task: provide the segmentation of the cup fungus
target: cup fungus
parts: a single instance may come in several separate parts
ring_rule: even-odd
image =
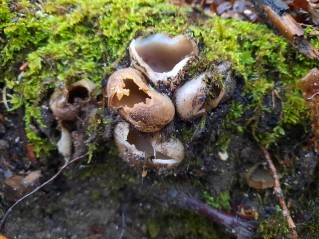
[[[184,146],[178,139],[165,136],[163,140],[159,131],[173,120],[175,113],[175,108],[169,96],[176,89],[176,106],[178,114],[183,120],[191,120],[207,112],[231,96],[235,88],[236,84],[231,71],[231,64],[227,62],[222,62],[211,71],[202,73],[197,77],[178,88],[192,61],[198,56],[198,48],[195,42],[190,37],[183,35],[172,37],[167,34],[159,33],[145,37],[141,37],[132,41],[129,47],[130,56],[133,68],[124,68],[116,71],[109,77],[104,96],[108,97],[108,106],[119,113],[129,124],[125,122],[119,123],[114,130],[115,142],[124,161],[139,168],[146,166],[170,169],[179,164],[184,159]],[[150,86],[148,80],[152,82],[156,88],[164,85],[169,88],[170,92],[166,91],[168,95],[160,93]]]
[[[138,70],[131,68],[124,68],[126,69],[121,69],[113,73],[108,80],[106,91],[106,95],[108,98],[108,103],[109,107],[115,110],[140,131],[145,132],[154,132],[159,130],[172,121],[175,113],[175,109],[173,104],[169,97],[156,91],[148,85],[144,77]]]
[[[80,111],[84,103],[88,103],[91,99],[91,95],[95,88],[95,84],[89,80],[81,80],[72,84],[68,87],[62,90],[58,89],[55,90],[50,99],[50,107],[55,117],[56,117],[60,120],[68,120],[72,121],[78,119]]]
[[[198,48],[195,42],[189,37],[185,35],[181,35],[174,37],[162,33],[158,33],[144,38],[139,38],[132,41],[129,48],[132,64],[133,66],[148,76],[149,79],[157,86],[163,84],[167,86],[173,91],[180,83],[183,79],[184,74],[187,67],[195,58],[198,54]]]
[[[245,176],[248,184],[251,187],[257,189],[265,189],[274,187],[275,182],[273,177],[272,176],[270,171],[261,164],[256,164],[248,170]]]
[[[175,99],[176,97],[176,110],[180,117],[184,120],[191,120],[196,118],[204,114],[208,111],[212,109],[217,107],[219,103],[221,103],[229,98],[232,94],[235,89],[236,85],[235,79],[233,78],[231,70],[231,64],[228,62],[224,62],[217,66],[215,71],[211,72],[207,72],[203,73],[197,77],[187,82],[176,90]],[[223,78],[218,79],[220,75]]]
[[[170,138],[167,140],[161,140],[159,132],[146,134],[140,132],[125,122],[121,122],[116,125],[114,132],[114,136],[115,142],[118,148],[120,155],[124,161],[128,162],[129,164],[138,168],[142,168],[145,166],[156,168],[163,168],[170,169],[178,165],[183,160],[184,156],[184,147],[182,143],[178,139],[174,138]]]

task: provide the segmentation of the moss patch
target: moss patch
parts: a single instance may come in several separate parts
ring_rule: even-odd
[[[205,190],[204,195],[204,199],[210,206],[214,208],[223,209],[229,211],[230,211],[231,207],[229,203],[230,201],[230,196],[228,192],[224,192],[220,194],[216,197],[215,197],[211,195],[207,192]]]

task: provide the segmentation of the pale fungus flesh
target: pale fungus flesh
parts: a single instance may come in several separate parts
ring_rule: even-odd
[[[80,99],[81,100],[85,102],[88,102],[91,98],[91,96],[96,87],[96,86],[92,81],[88,80],[81,80],[72,84],[68,87],[69,101],[71,103],[72,103]]]
[[[206,113],[205,103],[207,96],[207,86],[204,80],[208,73],[204,73],[197,77],[187,82],[176,90],[175,98],[176,98],[175,105],[176,103],[176,110],[179,116],[184,120],[191,120],[196,118]]]
[[[172,169],[176,166],[181,163],[184,157],[184,147],[182,143],[178,139],[174,138],[170,138],[166,140],[161,140],[160,134],[158,132],[154,133],[142,133],[132,127],[126,122],[121,122],[116,125],[114,132],[114,139],[120,155],[123,160],[127,162],[131,165],[138,168],[142,169],[143,167],[160,168]]]
[[[181,163],[185,156],[185,152],[184,147],[180,140],[177,138],[169,138],[165,140],[161,139],[160,133],[156,132],[158,133],[153,134],[151,138],[151,143],[154,149],[155,154],[153,159],[152,160],[153,164],[158,166],[159,167],[163,167],[163,166],[168,169],[172,168],[176,166]]]
[[[114,139],[120,155],[122,159],[128,163],[133,166],[144,166],[146,163],[145,159],[147,158],[147,153],[151,149],[149,142],[142,137],[141,137],[139,132],[133,128],[130,128],[129,124],[125,122],[121,122],[116,125],[114,132]]]
[[[156,86],[163,84],[167,86],[172,90],[175,90],[182,80],[186,69],[191,62],[195,59],[198,54],[198,48],[195,42],[189,37],[185,35],[181,35],[173,37],[163,33],[157,33],[144,38],[140,37],[132,41],[129,47],[130,54],[133,67],[138,69],[148,76],[148,77]]]

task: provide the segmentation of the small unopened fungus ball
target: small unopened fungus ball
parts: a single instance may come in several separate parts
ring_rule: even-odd
[[[223,62],[216,67],[212,72],[205,72],[195,78],[188,81],[183,85],[177,89],[175,93],[176,105],[176,109],[178,114],[183,120],[187,120],[189,121],[194,119],[217,107],[221,103],[228,99],[233,93],[236,87],[236,82],[234,77],[232,76],[231,65],[229,62]],[[217,79],[221,76],[221,79]]]
[[[197,77],[187,82],[182,86],[176,90],[176,109],[178,114],[182,119],[187,120],[191,120],[196,118],[206,113],[205,104],[207,97],[207,86],[204,80],[208,73],[204,73]]]
[[[113,73],[109,78],[106,90],[106,95],[108,98],[108,103],[109,107],[116,111],[139,130],[143,132],[155,132],[162,128],[172,121],[175,113],[175,109],[173,104],[169,97],[156,91],[148,85],[144,77],[138,70],[131,68],[124,68],[126,69],[121,69]]]
[[[174,37],[172,37],[166,34],[159,33],[143,38],[139,38],[132,41],[129,47],[132,65],[147,75],[150,80],[156,85],[166,85],[172,90],[176,89],[182,80],[186,70],[190,63],[195,59],[198,54],[198,49],[196,43],[189,37],[185,35],[181,35]]]
[[[181,163],[184,157],[184,147],[180,140],[176,138],[171,138],[164,140],[161,139],[159,132],[153,133],[142,133],[132,127],[126,122],[121,122],[116,125],[114,132],[114,136],[115,142],[118,148],[120,155],[123,160],[127,162],[131,165],[141,169],[146,166],[153,168],[160,168],[171,169]]]

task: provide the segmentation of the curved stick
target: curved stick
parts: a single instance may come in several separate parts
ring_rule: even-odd
[[[272,160],[268,151],[265,147],[261,147],[270,169],[275,182],[274,189],[274,193],[281,207],[283,216],[286,218],[288,226],[291,231],[290,236],[291,239],[297,239],[298,235],[296,230],[296,226],[290,214],[290,212],[286,204],[283,192],[280,185],[279,178],[276,168],[274,165]]]

